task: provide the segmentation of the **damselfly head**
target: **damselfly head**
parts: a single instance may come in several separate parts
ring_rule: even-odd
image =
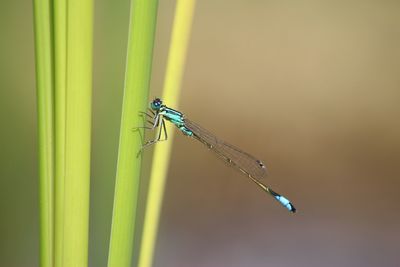
[[[157,98],[153,100],[151,104],[151,109],[152,109],[156,111],[160,109],[162,105],[162,101],[158,98]]]

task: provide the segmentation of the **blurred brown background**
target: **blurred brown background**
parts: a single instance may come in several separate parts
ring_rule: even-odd
[[[269,266],[400,266],[399,194],[400,160],[400,1],[279,1],[199,0],[197,4],[180,108],[189,117],[228,141],[255,155],[267,163],[270,173],[267,183],[292,200],[298,209],[298,214],[292,215],[263,193],[243,176],[228,168],[198,143],[181,135],[176,136],[164,204],[154,267]],[[38,226],[35,91],[33,34],[31,1],[1,2],[0,13],[1,42],[0,47],[0,116],[2,124],[0,135],[0,266],[16,267],[38,266]],[[116,161],[127,35],[129,1],[95,1],[94,80],[91,211],[90,232],[90,266],[106,266]],[[162,85],[175,1],[160,1],[158,25],[154,61],[151,97],[160,95]],[[145,158],[150,159],[150,150]]]

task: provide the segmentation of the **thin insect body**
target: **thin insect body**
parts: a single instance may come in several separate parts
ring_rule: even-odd
[[[155,98],[150,104],[149,113],[142,112],[142,115],[144,115],[151,119],[151,121],[147,120],[152,126],[143,128],[150,130],[158,129],[159,131],[154,140],[149,141],[143,145],[142,150],[147,147],[160,141],[164,141],[168,139],[168,137],[165,125],[165,121],[168,121],[172,123],[185,135],[193,138],[201,142],[211,150],[216,153],[217,156],[239,170],[249,178],[264,191],[268,193],[277,200],[277,201],[291,212],[296,212],[296,210],[292,203],[285,197],[277,193],[260,181],[267,174],[265,165],[262,162],[251,155],[228,143],[218,138],[210,132],[206,130],[199,125],[185,118],[184,114],[176,110],[170,108],[163,104],[159,98]]]

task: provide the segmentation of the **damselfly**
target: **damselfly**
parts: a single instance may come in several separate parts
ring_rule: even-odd
[[[263,190],[268,193],[278,201],[282,205],[290,211],[294,213],[296,209],[288,199],[277,193],[260,181],[260,180],[266,176],[266,166],[258,159],[234,146],[227,143],[214,135],[197,124],[185,118],[184,114],[168,107],[158,98],[155,98],[150,104],[149,113],[142,112],[142,114],[150,118],[151,127],[143,127],[150,130],[160,129],[155,139],[144,144],[143,148],[161,141],[165,141],[168,137],[165,125],[165,120],[169,121],[179,128],[182,133],[199,141],[205,145],[218,156],[232,166],[239,170],[247,176],[257,185]]]

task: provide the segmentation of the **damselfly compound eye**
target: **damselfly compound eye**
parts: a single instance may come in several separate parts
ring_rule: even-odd
[[[151,103],[151,107],[154,111],[155,110],[161,109],[160,108],[162,104],[162,101],[158,98],[154,99]]]

